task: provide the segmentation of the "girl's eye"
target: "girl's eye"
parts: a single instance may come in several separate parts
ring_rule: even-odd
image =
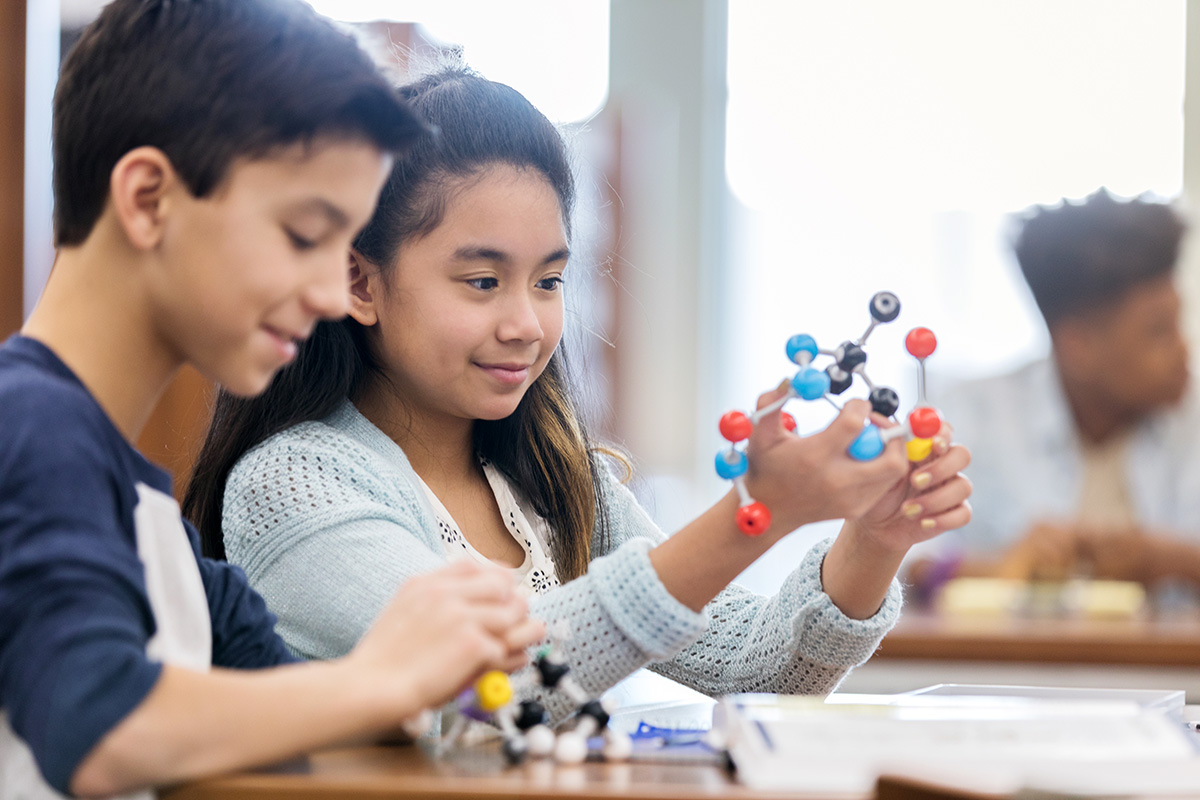
[[[550,277],[538,281],[537,286],[540,289],[548,291],[557,291],[558,289],[564,282],[561,277]]]
[[[296,249],[301,251],[310,250],[316,247],[316,242],[312,240],[303,237],[290,230],[284,229],[287,235],[292,244]]]
[[[498,280],[494,277],[484,277],[480,278],[470,279],[466,281],[467,284],[475,288],[482,290],[490,290],[496,288],[498,285]]]

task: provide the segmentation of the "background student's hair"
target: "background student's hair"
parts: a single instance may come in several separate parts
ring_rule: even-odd
[[[468,178],[493,165],[509,165],[542,173],[557,195],[569,236],[575,187],[563,140],[555,126],[516,91],[457,66],[443,69],[402,88],[400,94],[437,132],[398,157],[373,218],[356,240],[355,250],[380,272],[385,288],[403,242],[431,233],[441,222],[457,179]],[[601,469],[568,388],[564,356],[560,347],[512,415],[502,420],[476,422],[475,445],[478,453],[508,475],[556,532],[551,545],[559,574],[563,582],[586,572],[594,529],[606,535],[607,523],[596,497],[596,470]],[[200,531],[206,556],[224,558],[221,517],[225,484],[230,470],[248,450],[272,435],[301,422],[320,419],[332,413],[346,397],[355,398],[366,377],[377,373],[368,330],[349,317],[339,322],[322,323],[301,347],[295,362],[280,372],[265,393],[258,398],[243,399],[219,393],[208,435],[196,463],[183,508]]]
[[[1174,273],[1187,224],[1171,205],[1142,197],[1120,202],[1103,187],[1080,202],[1064,201],[1061,205],[1033,208],[1023,220],[1013,246],[1018,263],[1047,325],[1081,312],[1105,308],[1121,299],[1131,288]]]
[[[109,4],[66,57],[55,94],[53,135],[56,246],[81,245],[104,210],[112,168],[127,152],[144,145],[162,149],[193,195],[202,198],[219,186],[234,159],[263,156],[280,147],[326,135],[363,139],[388,152],[405,147],[423,128],[353,39],[302,3],[230,0],[150,0]]]

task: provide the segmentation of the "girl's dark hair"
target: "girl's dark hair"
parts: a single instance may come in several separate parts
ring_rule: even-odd
[[[400,93],[437,134],[422,139],[397,158],[374,215],[355,242],[356,251],[382,270],[385,282],[404,242],[428,234],[442,222],[449,191],[462,180],[498,164],[540,172],[557,194],[568,233],[575,187],[563,141],[556,127],[511,87],[489,81],[460,66],[437,72],[402,88]],[[551,547],[561,581],[586,573],[594,531],[606,538],[608,523],[598,499],[598,457],[576,411],[568,386],[565,360],[560,347],[509,418],[475,423],[475,443],[478,453],[508,475],[555,532]],[[321,323],[299,352],[296,361],[279,373],[264,394],[247,400],[219,391],[210,427],[184,500],[183,510],[200,531],[206,556],[224,558],[221,524],[224,489],[229,472],[247,451],[274,434],[303,421],[320,419],[332,413],[346,398],[355,398],[376,367],[365,328],[349,318],[335,323]]]

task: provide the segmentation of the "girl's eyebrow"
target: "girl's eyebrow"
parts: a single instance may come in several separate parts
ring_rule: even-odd
[[[453,255],[454,260],[467,261],[482,260],[506,264],[511,263],[511,257],[505,252],[486,246],[467,246],[456,249]],[[564,247],[554,251],[542,260],[541,264],[546,265],[557,262],[568,260],[570,254],[568,248]]]

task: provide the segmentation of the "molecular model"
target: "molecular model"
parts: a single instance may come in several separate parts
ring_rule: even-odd
[[[856,375],[861,377],[870,390],[869,400],[875,413],[893,418],[900,404],[899,396],[892,388],[874,385],[865,373],[867,354],[863,346],[876,325],[894,321],[900,313],[900,300],[892,292],[877,292],[871,299],[869,306],[871,323],[859,339],[844,342],[832,350],[819,349],[814,338],[806,334],[793,335],[786,343],[787,357],[800,368],[787,383],[787,394],[775,402],[751,414],[731,410],[719,422],[720,433],[731,445],[716,455],[715,468],[721,478],[733,481],[739,495],[739,508],[736,519],[739,529],[747,535],[760,535],[771,525],[770,509],[749,495],[744,478],[748,468],[748,458],[744,448],[738,449],[737,444],[748,440],[757,422],[796,397],[809,401],[824,399],[840,410],[830,395],[840,395],[851,386]],[[891,439],[906,437],[908,458],[915,463],[922,460],[932,452],[932,437],[941,429],[941,414],[925,402],[925,359],[936,350],[936,336],[926,328],[914,328],[905,337],[906,350],[918,360],[918,402],[903,424],[885,430],[869,423],[848,449],[849,455],[862,462],[878,457]],[[834,363],[821,370],[811,364],[818,355],[833,356]],[[795,432],[796,420],[784,411],[782,419],[785,430]]]
[[[457,699],[458,715],[442,743],[443,749],[453,746],[465,731],[469,720],[491,722],[499,728],[503,737],[502,751],[511,764],[521,763],[527,756],[542,758],[553,755],[559,763],[581,763],[589,755],[589,741],[593,736],[602,735],[605,741],[600,755],[611,761],[626,760],[632,752],[632,743],[629,737],[608,727],[610,712],[601,701],[589,697],[569,674],[569,667],[556,653],[552,644],[538,651],[533,664],[538,684],[545,688],[562,692],[577,706],[574,727],[556,736],[546,723],[547,715],[542,705],[533,699],[514,702],[515,692],[508,675],[498,671],[487,672]]]

